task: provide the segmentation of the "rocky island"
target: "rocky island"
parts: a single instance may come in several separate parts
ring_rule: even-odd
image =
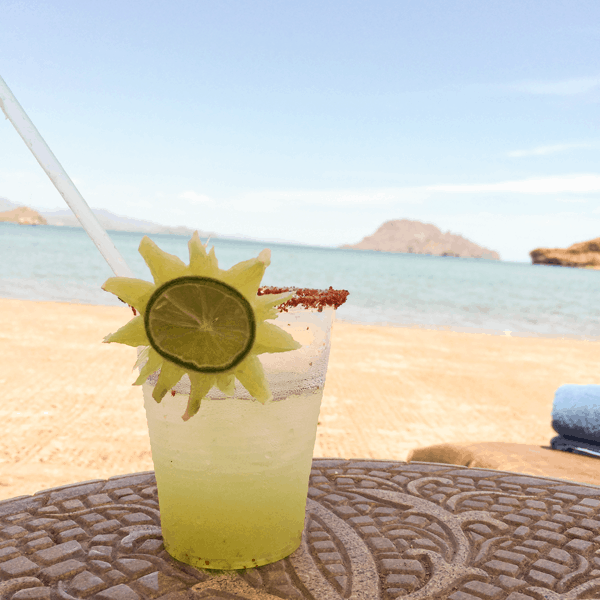
[[[459,235],[448,232],[444,233],[436,226],[412,220],[404,219],[400,220],[392,220],[385,223],[372,235],[366,237],[357,244],[340,246],[343,248],[421,254],[440,256],[465,257],[499,260],[500,258],[498,253],[478,245]]]
[[[47,224],[46,219],[38,212],[30,208],[21,206],[12,210],[0,212],[0,222],[9,222],[24,225],[43,225]]]
[[[540,264],[561,266],[600,269],[600,238],[596,238],[588,241],[574,244],[565,249],[555,248],[551,249],[547,248],[538,248],[530,252],[532,264]]]

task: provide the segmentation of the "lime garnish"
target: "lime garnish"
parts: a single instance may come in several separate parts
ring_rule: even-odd
[[[197,276],[185,276],[168,281],[154,291],[148,302],[144,316],[144,325],[149,342],[159,355],[182,367],[202,373],[219,373],[235,367],[248,355],[254,343],[256,334],[256,324],[253,309],[243,295],[230,285],[212,278]]]
[[[146,236],[141,240],[139,250],[150,270],[155,283],[132,278],[111,277],[101,286],[135,309],[139,314],[117,331],[105,337],[104,341],[124,344],[142,349],[136,364],[141,370],[133,385],[142,385],[153,373],[160,372],[151,396],[158,402],[187,374],[190,381],[190,391],[183,419],[187,420],[198,412],[201,402],[215,385],[226,396],[235,395],[236,379],[258,402],[265,403],[273,398],[258,354],[294,351],[302,346],[288,333],[269,321],[277,316],[277,307],[291,298],[294,292],[264,295],[258,295],[261,280],[270,261],[270,251],[265,249],[254,259],[243,261],[226,270],[220,269],[213,248],[208,252],[196,231],[188,243],[190,260],[187,266],[181,259],[162,250]]]

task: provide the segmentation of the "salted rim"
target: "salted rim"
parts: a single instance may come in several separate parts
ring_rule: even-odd
[[[345,303],[349,294],[349,290],[335,290],[330,286],[327,290],[308,288],[264,286],[263,286],[258,289],[257,294],[259,296],[270,294],[276,294],[288,292],[294,292],[294,296],[287,301],[277,306],[278,312],[288,312],[289,309],[298,306],[302,306],[306,308],[317,308],[320,313],[324,307],[332,307],[336,309],[340,306]]]

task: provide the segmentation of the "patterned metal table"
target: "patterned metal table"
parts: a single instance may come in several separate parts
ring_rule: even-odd
[[[449,598],[453,600],[570,600],[600,598],[600,487],[490,470],[476,470],[452,465],[355,460],[314,459],[311,477],[306,524],[301,546],[292,556],[273,564],[241,572],[215,574],[199,571],[170,559],[163,548],[154,473],[147,472],[66,486],[0,502],[0,599],[31,600],[93,598],[104,600],[154,599],[171,600],[311,599],[318,600],[352,600]]]

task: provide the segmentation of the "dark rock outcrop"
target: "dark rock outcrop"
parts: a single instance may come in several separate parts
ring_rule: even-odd
[[[0,212],[0,222],[8,222],[26,225],[43,225],[47,224],[46,219],[36,211],[30,208],[21,206],[12,210]]]
[[[499,253],[479,246],[459,235],[448,232],[444,233],[434,225],[405,219],[389,221],[383,224],[373,235],[365,237],[361,242],[351,245],[344,245],[340,248],[346,248],[392,252],[423,254],[443,256],[482,258],[496,260],[500,260]]]
[[[600,238],[596,238],[589,241],[574,244],[565,249],[555,248],[551,249],[547,248],[538,248],[530,252],[532,264],[542,264],[572,267],[593,268],[600,269]]]

